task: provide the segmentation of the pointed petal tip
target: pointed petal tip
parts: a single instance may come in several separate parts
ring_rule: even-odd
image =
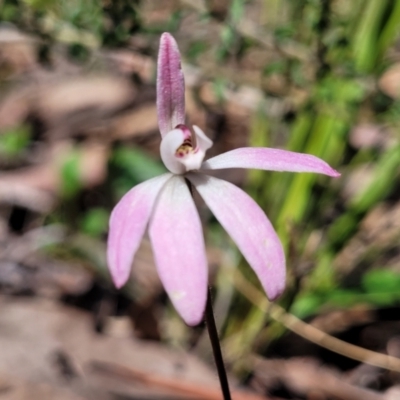
[[[117,289],[121,289],[128,281],[130,274],[130,270],[124,273],[118,272],[116,272],[110,268],[111,277],[112,281],[113,281],[114,285]]]
[[[203,321],[207,298],[207,283],[206,279],[201,279],[196,281],[189,294],[182,297],[176,295],[172,292],[167,290],[171,301],[174,306],[176,310],[181,317],[188,326],[194,326],[198,325]]]
[[[181,317],[188,326],[193,327],[198,325],[203,322],[206,303],[206,294],[198,303],[194,308],[194,305],[187,307],[187,305],[181,304],[174,304],[177,311]]]
[[[278,299],[282,295],[285,290],[286,286],[286,270],[285,263],[283,260],[283,264],[279,265],[275,265],[276,270],[274,272],[276,273],[265,275],[261,274],[257,274],[260,280],[262,287],[263,287],[269,301],[274,301]],[[282,255],[283,259],[284,257],[283,253]],[[251,268],[253,266],[250,264]]]
[[[116,264],[115,259],[119,260],[115,256],[115,250],[119,250],[112,247],[109,247],[107,256],[108,260],[107,264],[109,272],[111,276],[112,281],[114,285],[117,289],[121,289],[125,285],[128,280],[130,276],[131,268],[130,264],[126,269],[126,264],[122,265]]]
[[[270,301],[274,301],[278,299],[283,293],[285,289],[285,285],[282,285],[284,286],[277,288],[273,293],[270,289],[269,292],[267,295],[267,296]]]
[[[331,173],[329,175],[334,178],[337,178],[341,176],[341,175],[342,174],[337,171],[333,169],[332,169]]]
[[[178,45],[174,37],[168,32],[164,32],[161,36],[160,39],[160,43],[159,48],[160,46],[160,52],[170,52],[171,50],[172,55],[180,60],[180,54]]]
[[[120,289],[127,283],[129,276],[127,277],[116,276],[112,276],[112,278],[114,285],[117,289]]]
[[[115,249],[116,248],[110,247],[107,250],[107,265],[111,278],[114,285],[117,289],[121,289],[125,284],[129,278],[131,269],[131,267],[125,268],[122,265],[116,264]]]
[[[341,176],[341,173],[340,173],[329,165],[328,163],[314,156],[311,156],[315,159],[319,160],[321,164],[321,168],[320,171],[314,171],[315,172],[320,173],[333,178],[337,178]],[[309,171],[312,172],[314,172],[313,171]]]
[[[206,290],[202,291],[197,288],[198,293],[189,297],[177,299],[170,293],[170,298],[174,307],[178,313],[187,325],[192,327],[200,324],[204,319],[204,315],[206,304],[207,292]],[[206,287],[206,285],[200,284],[199,287]]]
[[[201,317],[197,317],[193,318],[194,317],[188,318],[184,318],[182,315],[182,317],[187,325],[191,327],[193,327],[199,325],[203,320],[203,315],[199,316]]]
[[[173,36],[168,32],[163,32],[165,33],[162,33],[160,40],[160,42],[172,41],[176,43],[176,42]]]
[[[160,50],[167,49],[165,48],[171,49],[172,47],[173,51],[180,53],[179,52],[179,51],[177,43],[174,37],[168,32],[165,32],[161,35],[160,40]]]

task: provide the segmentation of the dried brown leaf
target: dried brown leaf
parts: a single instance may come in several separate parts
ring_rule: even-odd
[[[152,394],[166,392],[135,382],[124,385],[112,375],[108,379],[95,373],[91,367],[93,362],[122,365],[151,375],[155,374],[164,377],[204,386],[218,388],[218,382],[214,373],[194,357],[181,351],[173,351],[158,343],[138,341],[131,338],[115,338],[97,334],[93,328],[93,322],[88,314],[47,301],[38,299],[11,299],[3,297],[0,300],[0,346],[2,354],[0,358],[0,376],[6,374],[14,378],[32,382],[70,389],[85,395],[96,390],[105,393],[117,393],[121,395],[141,395],[143,399]]]
[[[399,98],[400,94],[400,63],[398,63],[393,65],[383,73],[378,82],[379,88],[387,95],[395,99]]]

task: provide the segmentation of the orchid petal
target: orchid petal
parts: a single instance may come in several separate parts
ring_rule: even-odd
[[[190,173],[186,176],[195,186],[197,190],[220,223],[232,238],[241,252],[257,275],[268,297],[272,300],[278,297],[284,291],[286,274],[284,252],[280,241],[274,229],[264,213],[254,200],[243,191],[229,182],[201,174]]]
[[[186,172],[185,165],[181,161],[176,155],[176,151],[184,142],[187,138],[187,135],[185,131],[181,129],[174,129],[164,136],[161,142],[160,148],[160,152],[161,158],[164,164],[168,170],[175,174],[182,174]]]
[[[230,168],[249,168],[276,171],[301,172],[310,172],[323,174],[335,177],[341,176],[338,172],[333,169],[325,162],[317,157],[312,155],[293,152],[279,149],[267,148],[253,148],[247,147],[232,150],[214,157],[204,162],[201,168],[203,170],[210,170]]]
[[[118,289],[123,286],[129,278],[132,262],[135,254],[139,246],[152,212],[154,204],[160,191],[166,182],[171,178],[172,174],[164,174],[144,182],[136,186],[123,196],[112,212],[110,220],[107,252],[108,264],[115,285]]]
[[[205,247],[200,219],[189,190],[183,177],[175,176],[165,185],[160,195],[149,225],[149,233],[159,275],[164,287],[177,311],[188,325],[196,325],[202,320],[206,302],[208,274]]]
[[[181,62],[179,50],[175,39],[168,33],[164,33],[161,37],[159,50],[157,70],[157,111],[159,128],[162,136],[164,136],[170,131],[185,122],[185,95],[184,76],[181,67]]]
[[[188,171],[200,169],[205,155],[206,150],[212,146],[212,141],[203,133],[201,129],[194,125],[196,147],[188,150],[186,154],[180,156],[177,154],[179,147],[183,145],[185,141],[192,143],[191,134],[190,130],[186,126],[182,125],[180,127],[169,132],[162,139],[160,147],[160,153],[164,164],[173,174],[183,174]]]
[[[195,133],[197,148],[205,154],[205,153],[208,149],[212,147],[213,143],[198,126],[194,125],[193,124],[193,128]]]

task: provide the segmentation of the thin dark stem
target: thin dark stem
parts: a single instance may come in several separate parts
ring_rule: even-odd
[[[231,400],[231,396],[230,392],[229,385],[223,360],[222,355],[218,334],[215,322],[214,317],[211,298],[211,291],[209,288],[207,299],[205,314],[205,320],[208,332],[212,346],[215,363],[218,371],[219,378],[224,400]]]
[[[227,377],[225,367],[223,360],[221,348],[217,330],[214,317],[211,298],[211,291],[209,287],[208,289],[207,300],[206,304],[205,315],[205,321],[213,351],[214,358],[217,369],[221,387],[222,392],[224,400],[231,400],[231,396]],[[185,179],[187,183],[190,192],[193,198],[193,187],[191,183],[188,179]]]

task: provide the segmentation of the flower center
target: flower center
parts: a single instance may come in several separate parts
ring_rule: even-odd
[[[189,154],[194,152],[194,150],[190,139],[186,139],[182,144],[176,151],[175,154],[177,157],[181,158]]]

